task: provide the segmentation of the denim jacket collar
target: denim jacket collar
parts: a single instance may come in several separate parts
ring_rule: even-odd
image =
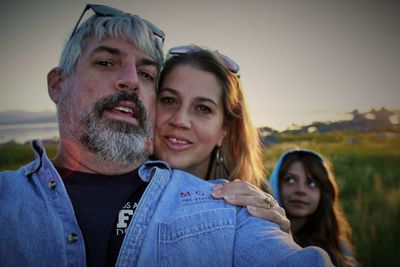
[[[40,140],[36,139],[31,142],[31,146],[34,153],[35,160],[31,162],[24,166],[24,175],[29,176],[34,172],[38,171],[42,165],[44,161],[49,160],[46,155],[45,150],[43,143]],[[170,172],[172,172],[171,168],[166,162],[159,160],[146,160],[139,169],[139,175],[142,180],[146,182],[149,182],[153,176],[156,167],[162,169],[166,169]]]

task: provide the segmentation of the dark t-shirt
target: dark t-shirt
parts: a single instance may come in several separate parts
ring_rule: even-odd
[[[86,250],[87,266],[114,266],[128,226],[138,203],[142,195],[146,188],[147,183],[141,180],[138,175],[137,170],[121,175],[117,175],[111,176],[70,171],[65,169],[57,168],[63,180],[69,196],[72,202],[78,223],[83,234]]]

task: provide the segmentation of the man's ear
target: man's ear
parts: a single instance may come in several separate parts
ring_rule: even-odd
[[[64,81],[64,76],[60,68],[58,67],[54,67],[48,74],[47,76],[48,90],[49,95],[53,102],[57,104],[58,103],[62,88],[62,85]]]

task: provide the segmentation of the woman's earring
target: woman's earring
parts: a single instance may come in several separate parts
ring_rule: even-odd
[[[224,164],[224,160],[220,147],[217,148],[216,157],[216,161],[217,165],[222,165]]]

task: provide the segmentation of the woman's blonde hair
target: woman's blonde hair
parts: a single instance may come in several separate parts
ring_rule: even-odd
[[[231,181],[238,179],[244,180],[260,187],[262,178],[264,173],[261,152],[261,145],[259,135],[257,129],[251,121],[243,93],[243,88],[238,75],[230,71],[224,64],[218,53],[204,49],[177,55],[169,57],[165,63],[160,76],[159,85],[161,85],[165,77],[176,67],[183,65],[188,65],[193,67],[213,74],[217,79],[222,89],[222,100],[224,111],[224,127],[228,131],[221,147],[215,147],[212,152],[211,159],[206,179],[226,178]]]

